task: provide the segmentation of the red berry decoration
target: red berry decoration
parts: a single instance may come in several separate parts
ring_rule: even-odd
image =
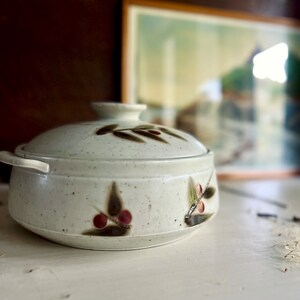
[[[101,214],[98,214],[94,217],[93,222],[94,226],[97,228],[104,228],[107,224],[107,216],[103,215],[105,214],[99,213]]]
[[[203,191],[201,184],[197,184],[196,189],[196,193],[198,198],[202,195],[202,191]]]
[[[119,213],[118,218],[119,222],[126,225],[130,224],[131,220],[132,220],[132,216],[130,212],[127,210],[123,210]]]
[[[205,210],[205,204],[201,201],[200,201],[197,206],[197,208],[199,212],[199,213],[203,213]]]

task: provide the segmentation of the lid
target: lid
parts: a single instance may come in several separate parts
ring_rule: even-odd
[[[190,135],[181,131],[158,125],[146,123],[140,120],[139,116],[142,111],[146,109],[146,105],[134,105],[114,103],[92,103],[93,108],[98,112],[99,119],[95,121],[68,125],[56,128],[46,132],[36,137],[21,149],[31,156],[72,159],[115,160],[145,160],[170,159],[199,156],[207,153],[207,149],[198,141]]]

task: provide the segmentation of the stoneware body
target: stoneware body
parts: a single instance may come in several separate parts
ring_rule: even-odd
[[[40,135],[27,144],[18,147],[15,154],[0,152],[0,161],[14,165],[11,176],[9,198],[9,210],[12,217],[19,223],[30,230],[50,240],[73,247],[100,250],[122,250],[143,248],[160,245],[174,241],[188,235],[215,215],[218,209],[218,191],[212,153],[190,135],[174,129],[142,122],[138,117],[144,106],[106,103],[94,103],[100,117],[98,121],[65,126],[54,129]]]

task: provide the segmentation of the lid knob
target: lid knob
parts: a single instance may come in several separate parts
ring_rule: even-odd
[[[131,104],[113,103],[93,102],[91,104],[93,108],[97,113],[100,119],[139,119],[139,117],[142,111],[146,110],[147,106],[143,104]]]

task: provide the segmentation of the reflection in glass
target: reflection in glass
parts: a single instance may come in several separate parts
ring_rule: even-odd
[[[131,14],[137,24],[130,34],[134,37],[134,58],[131,66],[133,87],[127,97],[135,102],[146,103],[149,108],[148,114],[144,115],[144,119],[154,122],[177,127],[193,134],[215,152],[218,167],[272,169],[288,168],[299,164],[300,133],[300,30],[274,24],[188,13],[159,9],[140,8],[136,7]]]

